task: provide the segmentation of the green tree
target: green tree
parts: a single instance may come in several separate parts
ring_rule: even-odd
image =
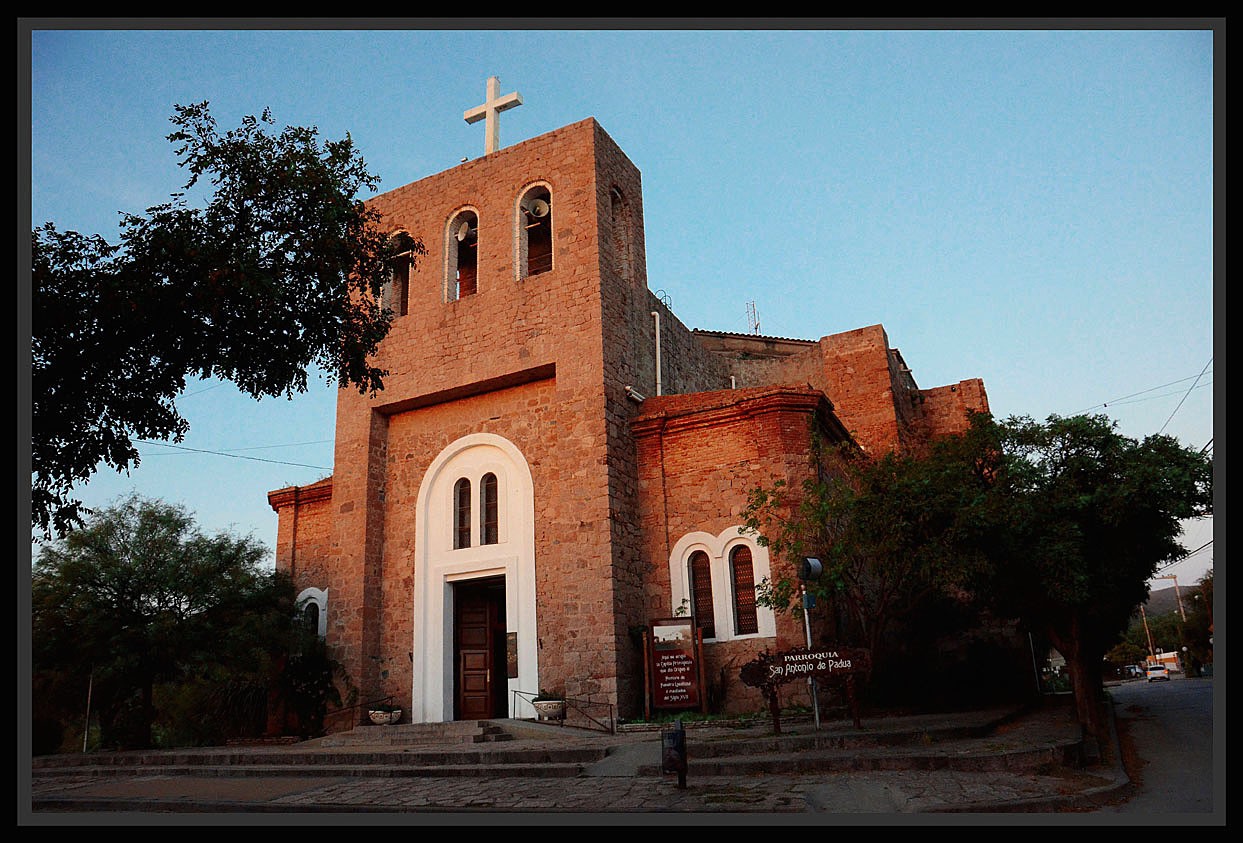
[[[968,541],[984,550],[991,563],[977,587],[1004,616],[1020,618],[1050,641],[1066,659],[1080,722],[1093,738],[1104,739],[1102,668],[1105,656],[1119,640],[1137,606],[1148,598],[1148,581],[1161,566],[1182,557],[1181,520],[1212,514],[1212,460],[1166,436],[1151,436],[1139,441],[1120,435],[1107,416],[1050,417],[1042,424],[1023,417],[1010,419],[996,428],[1003,458],[993,491],[971,515],[977,531]]]
[[[271,114],[246,118],[239,128],[221,135],[206,103],[176,107],[169,139],[190,176],[182,191],[142,215],[124,214],[120,244],[45,224],[32,231],[32,526],[47,536],[81,525],[83,510],[71,491],[104,464],[123,472],[140,461],[134,438],[180,439],[189,427],[174,403],[192,376],[228,379],[253,397],[292,395],[306,390],[308,369],[315,366],[365,393],[381,390],[385,373],[369,362],[389,328],[391,315],[382,302],[393,259],[402,253],[411,260],[424,253],[423,245],[407,235],[390,236],[382,230],[380,216],[356,197],[378,184],[349,138],[320,143],[316,128],[289,127],[273,134]]]
[[[1188,597],[1187,619],[1184,631],[1184,642],[1189,650],[1189,661],[1202,665],[1212,663],[1213,640],[1214,632],[1212,611],[1213,591],[1213,572],[1209,571],[1199,581]]]
[[[1132,621],[1123,639],[1106,653],[1106,659],[1119,670],[1128,665],[1141,665],[1146,662],[1148,654],[1147,645],[1143,638],[1142,625],[1139,629],[1139,638],[1133,634],[1136,626]]]
[[[971,598],[998,618],[1014,618],[1065,656],[1080,720],[1091,737],[1102,738],[1103,658],[1117,644],[1135,610],[1148,596],[1148,581],[1162,565],[1182,557],[1181,520],[1212,514],[1212,460],[1164,435],[1137,441],[1120,435],[1106,416],[1050,417],[1044,424],[1017,417],[1001,423],[977,413],[966,432],[935,441],[926,450],[841,460],[835,469],[808,479],[796,495],[783,486],[753,492],[745,521],[778,556],[795,563],[803,555],[819,556],[827,568],[820,593],[846,602],[867,645],[878,646],[884,626],[945,594]],[[779,608],[790,604],[797,583],[780,576],[767,585],[763,598]]]
[[[884,635],[895,625],[948,596],[961,596],[978,565],[978,557],[959,540],[962,519],[992,486],[992,450],[983,446],[984,428],[974,427],[963,434],[941,438],[920,449],[869,456],[851,448],[825,452],[813,442],[815,470],[796,490],[779,481],[769,488],[752,490],[744,516],[744,526],[778,557],[795,562],[808,555],[822,560],[824,576],[806,586],[819,603],[843,607],[847,618],[845,636],[873,651],[873,666],[884,666]],[[760,584],[759,600],[780,610],[796,606],[798,583],[788,574]]]
[[[210,676],[220,683],[267,684],[276,659],[289,648],[295,630],[292,585],[287,576],[263,569],[264,547],[253,539],[226,534],[207,536],[197,531],[190,516],[180,507],[133,497],[93,515],[87,525],[43,547],[32,572],[32,665],[35,675],[51,678],[42,685],[74,690],[71,709],[79,717],[88,681],[105,746],[145,747],[151,745],[157,684],[195,682]]]

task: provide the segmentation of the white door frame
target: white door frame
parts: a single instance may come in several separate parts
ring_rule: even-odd
[[[454,634],[453,583],[501,575],[505,583],[506,632],[516,634],[518,676],[507,679],[508,714],[512,717],[534,716],[528,700],[515,698],[513,691],[539,689],[536,611],[533,484],[529,466],[520,451],[508,440],[493,434],[479,433],[465,436],[450,444],[432,461],[420,485],[416,506],[416,547],[414,559],[414,585],[412,722],[441,722],[453,719]],[[479,546],[478,480],[489,471],[498,479],[499,543]],[[469,548],[453,549],[453,486],[461,476],[472,481],[472,542]]]

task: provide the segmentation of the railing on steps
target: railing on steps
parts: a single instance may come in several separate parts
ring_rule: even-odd
[[[569,719],[571,710],[577,714],[572,725],[583,728],[597,729],[616,735],[617,728],[615,706],[610,703],[602,703],[576,698],[564,697],[559,700],[562,704],[559,717],[550,717],[542,719],[554,720],[564,726]],[[513,708],[516,712],[518,699],[523,699],[534,706],[540,694],[515,690]],[[592,713],[594,710],[599,716]]]
[[[394,698],[390,695],[385,697],[372,699],[352,705],[333,710],[326,713],[324,719],[324,732],[331,735],[335,730],[329,726],[336,726],[345,718],[342,716],[354,711],[353,717],[345,728],[351,728],[364,724],[363,713],[379,706],[391,706]]]

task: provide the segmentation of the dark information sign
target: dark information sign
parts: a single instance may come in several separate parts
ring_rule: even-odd
[[[821,650],[801,650],[776,654],[766,666],[769,674],[769,679],[779,683],[800,678],[824,679],[867,670],[867,660],[865,650],[823,649]]]
[[[694,623],[691,619],[675,619],[653,621],[651,630],[652,692],[654,708],[675,709],[695,708],[701,704]]]
[[[773,654],[765,652],[741,668],[740,677],[744,684],[760,689],[768,699],[774,722],[775,731],[780,732],[779,707],[777,693],[779,686],[796,679],[814,680],[819,684],[843,682],[856,725],[859,726],[859,713],[855,685],[856,677],[867,673],[870,669],[870,653],[867,649],[834,647],[819,649],[801,649]]]

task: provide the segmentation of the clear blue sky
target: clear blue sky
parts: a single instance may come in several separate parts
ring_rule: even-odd
[[[763,334],[808,339],[880,322],[924,388],[982,377],[997,417],[1106,412],[1129,437],[1164,432],[1195,448],[1211,447],[1214,423],[1214,42],[1210,28],[1134,29],[1123,19],[1111,30],[647,30],[438,30],[412,19],[399,29],[313,30],[144,30],[35,29],[31,37],[31,221],[117,239],[119,212],[139,212],[168,198],[186,179],[166,138],[174,105],[208,100],[222,130],[269,107],[279,124],[316,125],[326,139],[351,134],[385,191],[483,155],[483,124],[466,125],[461,114],[483,100],[486,77],[500,76],[502,93],[520,91],[525,104],[501,115],[500,143],[512,144],[594,116],[643,173],[649,286],[666,293],[677,316],[691,328],[746,332],[748,302],[754,302]],[[129,491],[187,505],[207,531],[234,529],[274,545],[277,520],[265,501],[268,490],[315,481],[332,471],[335,391],[321,379],[305,397],[254,402],[226,383],[193,383],[177,403],[192,425],[180,448],[144,443],[141,466],[127,477],[106,470],[78,491],[89,505],[106,505]],[[1212,545],[1165,571],[1190,584],[1212,565]],[[1212,540],[1211,522],[1188,531],[1189,550]]]

